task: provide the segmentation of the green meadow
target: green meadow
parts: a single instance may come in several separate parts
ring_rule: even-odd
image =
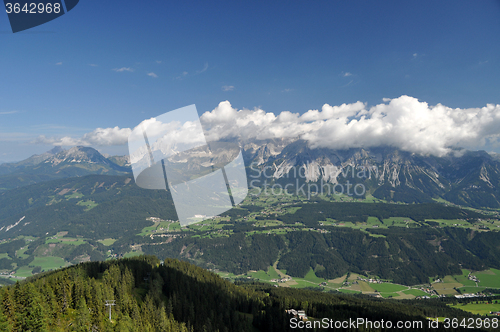
[[[370,286],[375,290],[382,293],[391,293],[406,290],[408,289],[408,286],[404,286],[396,284],[389,283],[385,283],[377,284],[371,283]]]
[[[134,251],[127,253],[122,257],[126,258],[129,258],[143,255],[144,253],[140,251]]]
[[[31,267],[25,266],[23,266],[16,270],[15,275],[15,276],[19,277],[23,277],[25,278],[31,276],[32,276],[32,272],[33,268]]]
[[[427,296],[429,295],[425,292],[418,289],[410,289],[402,291],[405,294],[416,296]]]
[[[116,240],[117,239],[108,238],[106,239],[97,241],[106,246],[109,246],[113,244]]]
[[[466,311],[474,314],[485,315],[489,315],[490,312],[500,311],[500,303],[495,303],[495,301],[492,303],[480,302],[476,304],[475,302],[472,302],[465,304],[450,305],[451,307]]]
[[[251,272],[247,273],[247,275],[253,277],[251,278],[262,280],[269,281],[273,279],[277,279],[281,277],[279,275],[276,271],[273,266],[269,266],[266,272],[261,270],[256,272]]]
[[[48,239],[44,242],[47,244],[56,243],[61,243],[78,246],[79,245],[86,243],[86,241],[82,239],[72,238],[57,238],[53,239]]]
[[[42,271],[45,271],[57,269],[65,266],[69,264],[59,257],[50,256],[46,256],[44,257],[35,257],[33,261],[33,262],[30,263],[30,266],[40,266],[42,269]],[[18,274],[16,271],[16,275]]]
[[[98,206],[98,204],[93,201],[89,200],[83,201],[84,200],[77,202],[77,205],[86,207],[85,210],[86,211],[88,211]]]
[[[490,269],[490,270],[472,273],[480,280],[479,286],[484,287],[496,288],[500,288],[500,270],[494,269]]]
[[[476,287],[467,286],[463,287],[460,287],[459,290],[460,290],[462,294],[471,293],[475,293],[482,292],[487,287]]]

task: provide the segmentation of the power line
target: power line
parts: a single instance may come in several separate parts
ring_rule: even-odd
[[[115,302],[115,300],[106,300],[106,302],[105,306],[108,306],[109,308],[109,319],[111,323],[111,310],[112,306],[116,305]]]

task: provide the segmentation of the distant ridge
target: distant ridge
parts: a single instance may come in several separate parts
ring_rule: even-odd
[[[126,162],[127,158],[119,157],[106,158],[95,149],[90,147],[76,146],[64,151],[61,147],[56,147],[51,150],[39,155],[34,155],[20,162],[0,165],[0,191],[4,191],[10,189],[45,181],[49,181],[55,179],[96,174],[119,175],[131,173],[130,164]]]
[[[268,185],[296,183],[294,176],[298,169],[304,170],[300,183],[328,183],[332,185],[350,183],[363,185],[366,190],[362,195],[370,195],[390,202],[423,203],[443,199],[455,204],[479,208],[500,208],[500,158],[498,154],[490,154],[484,151],[469,151],[463,150],[441,157],[420,155],[388,146],[368,148],[353,148],[341,150],[335,150],[327,148],[311,148],[305,141],[296,139],[282,140],[273,139],[240,142],[247,169],[247,174],[253,186],[263,186],[266,179]],[[59,147],[19,162],[0,165],[0,191],[54,179],[95,174],[122,175],[131,173],[130,156],[113,156],[107,157],[90,147],[77,146],[66,150]],[[226,163],[228,156],[224,150],[212,149],[204,158],[200,158],[196,151],[182,154],[182,158],[171,157],[175,167],[186,168],[198,167],[210,172],[209,165]],[[362,179],[351,172],[363,168],[372,170],[373,176]],[[255,181],[258,173],[262,176]],[[264,170],[267,178],[263,178]]]

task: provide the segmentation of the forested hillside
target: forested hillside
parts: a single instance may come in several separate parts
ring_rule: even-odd
[[[169,192],[162,190],[147,190],[139,188],[130,176],[89,175],[81,178],[61,179],[15,189],[0,194],[0,273],[22,278],[35,273],[85,261],[97,261],[112,257],[143,253],[187,260],[199,266],[240,274],[253,270],[264,270],[275,264],[293,277],[303,277],[311,268],[318,277],[329,279],[340,277],[348,272],[376,276],[406,285],[427,283],[430,278],[460,273],[462,268],[478,271],[490,268],[500,268],[500,251],[496,244],[500,241],[498,212],[466,209],[448,204],[433,203],[417,204],[393,204],[364,201],[337,201],[336,197],[315,197],[310,200],[298,196],[256,197],[250,195],[242,205],[225,212],[221,216],[181,228]]]
[[[86,263],[37,276],[0,290],[0,327],[2,331],[157,331],[280,331],[298,330],[290,328],[290,317],[285,313],[285,309],[305,310],[310,319],[328,318],[338,320],[355,319],[359,317],[374,320],[380,319],[396,321],[400,320],[423,321],[424,330],[428,330],[425,318],[441,316],[462,318],[474,316],[436,301],[427,303],[415,302],[383,301],[366,297],[319,293],[313,291],[277,288],[261,284],[253,284],[238,286],[222,279],[217,275],[185,262],[170,259],[160,262],[155,256],[144,256],[138,258]],[[112,309],[112,322],[108,318],[108,309],[105,305],[106,300],[114,300],[116,305]]]
[[[330,279],[342,276],[349,271],[364,274],[368,273],[406,285],[428,283],[429,277],[442,276],[460,273],[461,268],[480,270],[490,267],[500,268],[500,251],[498,244],[500,233],[496,232],[475,233],[469,230],[457,229],[436,229],[428,227],[410,229],[404,228],[376,229],[370,230],[371,234],[349,228],[323,227],[326,231],[322,233],[305,229],[280,235],[255,234],[247,236],[241,230],[230,237],[202,238],[187,237],[175,239],[166,246],[159,246],[154,243],[143,245],[142,249],[145,253],[191,260],[200,265],[210,268],[214,267],[237,274],[244,273],[249,270],[264,270],[279,259],[278,268],[286,270],[291,276],[303,278],[311,267],[319,277]]]

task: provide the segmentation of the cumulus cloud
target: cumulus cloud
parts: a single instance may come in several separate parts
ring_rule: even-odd
[[[230,91],[234,90],[234,88],[236,87],[232,86],[224,85],[226,86],[222,86],[222,91]]]
[[[345,149],[355,147],[370,147],[386,145],[421,154],[442,156],[459,147],[476,148],[483,146],[487,141],[496,142],[500,136],[500,105],[489,104],[485,107],[468,109],[450,108],[440,104],[433,106],[406,95],[393,99],[384,99],[384,103],[369,108],[361,102],[336,106],[324,105],[321,110],[310,110],[303,114],[287,112],[276,115],[259,109],[251,110],[235,110],[228,101],[222,102],[213,111],[204,113],[201,119],[208,132],[209,140],[233,137],[241,139],[298,138],[306,140],[312,148],[323,147],[338,149]]]
[[[359,147],[391,146],[404,150],[420,154],[442,156],[457,148],[477,149],[489,142],[494,145],[500,141],[500,105],[489,104],[481,108],[470,108],[466,109],[452,108],[439,104],[432,106],[415,98],[405,95],[394,99],[385,98],[381,104],[369,107],[365,103],[359,102],[334,106],[326,104],[319,110],[310,110],[302,114],[285,111],[277,115],[258,108],[251,110],[233,108],[229,101],[223,101],[214,109],[203,114],[200,119],[208,141],[234,138],[243,141],[254,139],[290,138],[306,140],[312,148],[325,147],[335,149],[343,149]],[[114,127],[105,129],[99,128],[78,139],[67,137],[57,139],[40,136],[38,142],[56,145],[115,145],[126,144],[131,129]],[[191,135],[182,135],[188,140],[195,136]],[[181,137],[176,134],[177,141],[182,141]]]
[[[127,72],[132,72],[134,71],[133,68],[127,67],[123,67],[121,68],[117,68],[113,69],[113,71],[120,72],[129,71]]]
[[[146,74],[151,77],[155,78],[159,77],[153,72],[149,72],[151,73]]]
[[[84,135],[80,138],[75,138],[67,136],[60,138],[55,138],[53,137],[49,138],[42,135],[37,138],[33,143],[48,144],[59,146],[75,146],[79,145],[88,146],[103,146],[122,145],[126,143],[131,132],[131,128],[123,128],[115,127],[113,128],[98,128],[91,132]]]

